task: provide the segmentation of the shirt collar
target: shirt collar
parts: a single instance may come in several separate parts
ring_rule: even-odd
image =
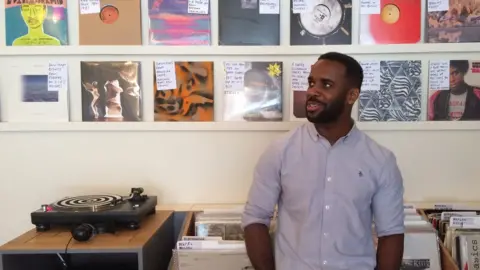
[[[355,141],[355,138],[357,138],[360,132],[357,127],[355,121],[354,124],[349,132],[345,136],[340,138],[338,141],[341,141],[346,143],[348,142]],[[311,137],[315,142],[319,141],[322,136],[318,134],[318,133],[314,125],[314,124],[309,122],[307,125],[308,132]]]

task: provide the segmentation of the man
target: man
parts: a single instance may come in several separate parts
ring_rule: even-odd
[[[453,121],[458,120],[480,120],[480,89],[467,84],[464,79],[464,77],[468,71],[470,66],[468,60],[450,60],[450,74],[449,78],[450,85],[450,89],[447,91],[440,90],[436,92],[429,98],[428,115],[429,120],[445,121],[449,120]]]
[[[318,61],[313,65],[308,79],[309,87],[307,91],[306,115],[309,122],[300,126],[269,146],[255,168],[254,179],[244,211],[243,222],[248,255],[255,270],[353,270],[399,270],[403,256],[404,234],[403,181],[393,153],[376,143],[365,134],[356,128],[351,116],[352,107],[358,97],[363,78],[363,70],[357,61],[346,55],[332,52],[321,55]],[[278,216],[274,255],[269,236],[269,221],[278,203]],[[372,216],[374,220],[378,241],[376,256],[372,237]]]

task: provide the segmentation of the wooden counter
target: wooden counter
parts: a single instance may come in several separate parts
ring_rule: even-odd
[[[157,211],[155,215],[148,216],[140,225],[141,227],[137,230],[120,229],[114,234],[102,234],[96,235],[87,242],[78,242],[72,239],[70,230],[55,228],[45,232],[38,232],[34,229],[8,242],[0,248],[0,254],[2,262],[0,269],[7,270],[13,269],[18,270],[24,269],[47,270],[63,269],[59,255],[68,261],[69,269],[82,268],[92,270],[96,267],[118,269],[117,265],[121,265],[121,269],[157,270],[167,268],[175,242],[174,236],[173,211]]]

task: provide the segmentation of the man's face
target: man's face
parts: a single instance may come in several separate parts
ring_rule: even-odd
[[[22,4],[21,9],[21,14],[23,18],[23,19],[29,28],[33,28],[33,29],[37,28],[42,27],[44,21],[47,14],[46,13],[46,6],[42,4]]]
[[[306,114],[307,120],[313,123],[330,123],[334,122],[344,113],[347,103],[350,107],[358,97],[359,89],[349,89],[348,85],[349,85],[345,77],[345,68],[342,64],[335,61],[325,60],[319,60],[313,65],[308,79],[309,87],[307,91],[306,104]]]
[[[464,79],[464,74],[454,67],[450,67],[450,74],[449,79],[450,85],[450,89],[454,90],[463,85]]]

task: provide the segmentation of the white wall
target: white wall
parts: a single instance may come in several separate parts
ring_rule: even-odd
[[[61,48],[46,48],[32,50],[27,48],[0,48],[0,67],[5,70],[10,63],[61,59],[69,61],[70,84],[71,120],[77,123],[61,124],[24,124],[0,123],[0,211],[2,215],[0,223],[0,244],[31,227],[29,214],[44,203],[49,203],[64,196],[96,192],[128,193],[131,186],[143,186],[149,194],[159,195],[159,203],[171,204],[190,203],[235,203],[244,201],[250,184],[253,167],[259,155],[272,139],[297,125],[292,123],[78,123],[81,119],[80,94],[80,60],[140,60],[143,65],[144,114],[146,122],[153,121],[152,95],[153,77],[152,62],[157,59],[187,60],[214,60],[216,67],[216,116],[220,117],[222,105],[222,60],[271,60],[284,61],[285,73],[289,73],[291,60],[313,60],[322,52],[334,50],[350,53],[359,59],[416,59],[423,60],[424,87],[427,83],[428,59],[480,59],[480,47],[467,44],[428,45],[421,44],[404,46],[326,46],[289,48],[285,46],[277,48],[185,48],[166,49],[159,47],[114,47],[110,48],[69,46]],[[360,128],[395,152],[405,178],[406,201],[476,201],[479,188],[477,155],[480,151],[480,146],[476,141],[480,135],[480,122],[462,123],[379,123],[359,124]],[[69,4],[70,42],[77,45],[77,7],[73,0]],[[282,0],[282,44],[288,44],[289,29],[288,0]],[[217,44],[217,7],[212,3],[213,44]],[[8,90],[8,78],[0,74],[0,94]],[[353,35],[355,43],[358,36],[358,16],[354,15]],[[289,92],[285,91],[285,114],[290,115]],[[0,21],[4,21],[3,3],[0,3]],[[4,44],[4,27],[0,31],[0,44]],[[144,36],[146,39],[147,19],[144,18]],[[288,90],[289,80],[287,75],[284,84]]]

